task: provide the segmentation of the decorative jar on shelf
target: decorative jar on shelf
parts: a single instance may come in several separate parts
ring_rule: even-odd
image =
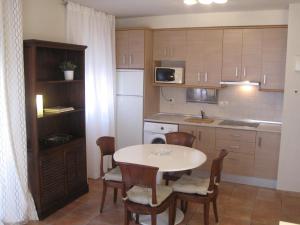
[[[72,70],[68,70],[64,71],[64,76],[65,80],[73,80],[74,78],[74,71]]]

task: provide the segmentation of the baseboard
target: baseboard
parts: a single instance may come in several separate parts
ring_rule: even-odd
[[[254,186],[261,187],[276,189],[277,187],[277,180],[275,180],[260,178],[254,177],[242,176],[227,174],[223,173],[222,176],[222,180],[224,181],[241,184],[250,185]],[[205,171],[197,171],[195,174],[202,177],[207,177],[209,176],[209,172]]]

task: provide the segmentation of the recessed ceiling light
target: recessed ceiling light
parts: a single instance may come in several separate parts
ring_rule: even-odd
[[[199,3],[203,4],[208,5],[214,2],[212,1],[214,0],[199,0]]]
[[[227,3],[228,0],[213,0],[213,2],[219,4],[223,4]]]
[[[197,3],[197,0],[184,0],[184,3],[187,5],[193,5]]]

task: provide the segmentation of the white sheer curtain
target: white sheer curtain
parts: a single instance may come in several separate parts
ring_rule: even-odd
[[[22,0],[0,0],[0,129],[0,220],[0,224],[20,224],[30,220],[36,220],[37,216],[32,197],[28,189],[27,168],[27,153],[26,136],[25,113],[24,75],[23,68],[23,48],[22,25]]]
[[[86,78],[85,82],[86,92],[86,130],[88,177],[97,179],[100,175],[99,164],[100,166],[99,155],[99,151],[96,145],[96,139],[101,136],[108,135],[114,136],[115,132],[115,75],[115,17],[69,1],[67,5],[67,34],[68,42],[79,44],[87,45],[86,56]]]

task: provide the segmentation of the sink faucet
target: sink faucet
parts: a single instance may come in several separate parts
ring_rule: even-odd
[[[205,111],[201,110],[201,117],[202,119],[206,118]]]

